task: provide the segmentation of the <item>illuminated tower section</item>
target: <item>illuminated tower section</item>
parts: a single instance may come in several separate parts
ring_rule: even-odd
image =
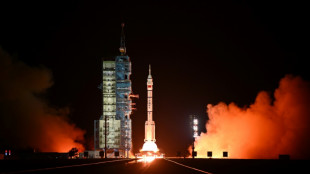
[[[116,120],[116,89],[115,66],[115,61],[103,61],[103,91],[102,89],[103,95],[103,115],[102,119],[99,120],[100,133],[99,140],[99,148],[104,149],[106,145],[108,148],[112,148],[116,149],[120,148],[119,139],[121,133],[120,132],[121,125],[120,124],[120,120]]]
[[[147,80],[147,120],[145,123],[145,142],[148,141],[156,142],[155,135],[155,123],[153,120],[153,103],[152,99],[153,87],[153,80],[151,74],[151,67],[149,64],[149,74]]]

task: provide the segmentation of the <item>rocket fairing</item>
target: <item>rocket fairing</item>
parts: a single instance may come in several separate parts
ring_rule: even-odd
[[[149,64],[149,74],[147,80],[147,120],[145,123],[145,137],[144,142],[150,141],[151,142],[156,142],[155,135],[155,123],[153,120],[153,102],[152,98],[153,90],[153,80],[151,74],[151,67]]]

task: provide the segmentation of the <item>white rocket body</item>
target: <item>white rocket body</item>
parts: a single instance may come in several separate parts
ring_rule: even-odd
[[[155,136],[155,123],[153,120],[153,102],[152,98],[153,90],[153,80],[151,74],[151,68],[149,65],[149,74],[147,80],[147,120],[145,123],[145,137],[144,141],[147,142],[154,142],[156,141]]]

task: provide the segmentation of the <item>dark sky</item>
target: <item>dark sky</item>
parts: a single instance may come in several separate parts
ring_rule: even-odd
[[[259,1],[255,2],[239,1],[212,2],[204,1],[188,1],[187,3],[160,1],[155,1],[135,3],[131,1],[122,2],[112,1],[100,1],[96,2],[70,0],[65,2],[59,1],[11,1],[7,4],[0,3],[1,18],[0,27],[0,46],[8,52],[31,66],[45,66],[53,72],[54,85],[46,92],[46,98],[50,104],[56,107],[64,107],[68,106],[71,110],[70,119],[79,127],[87,131],[85,140],[90,141],[93,135],[93,120],[98,119],[102,111],[102,92],[96,87],[100,85],[102,76],[102,60],[110,59],[118,54],[120,38],[121,22],[125,22],[126,45],[128,54],[132,62],[132,72],[133,92],[140,95],[140,99],[135,100],[137,109],[132,115],[134,152],[138,151],[143,145],[144,133],[144,123],[146,119],[146,81],[148,70],[148,64],[152,64],[152,73],[154,81],[154,117],[156,125],[156,135],[158,147],[168,155],[175,155],[177,151],[185,150],[191,142],[189,123],[189,114],[196,114],[201,120],[200,130],[204,131],[204,125],[207,118],[206,111],[206,104],[216,104],[221,101],[228,103],[234,102],[241,107],[253,103],[257,93],[262,90],[272,92],[278,85],[279,80],[286,74],[298,75],[309,81],[307,58],[309,60],[308,35],[308,11],[305,4],[294,2]]]

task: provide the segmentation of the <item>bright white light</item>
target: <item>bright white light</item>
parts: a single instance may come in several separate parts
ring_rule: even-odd
[[[148,156],[144,155],[141,157],[138,158],[142,158],[137,161],[139,162],[151,162],[156,159],[156,156]]]
[[[196,137],[194,138],[198,137],[198,132],[194,132],[194,136],[192,137]]]
[[[196,125],[194,125],[193,128],[194,131],[198,131],[198,126]]]
[[[155,156],[148,156],[143,159],[147,162],[152,162],[155,158]]]
[[[143,146],[142,150],[140,151],[148,151],[157,152],[158,150],[156,143],[152,141],[146,141]]]
[[[193,124],[196,125],[198,125],[198,119],[196,118],[193,119]]]

